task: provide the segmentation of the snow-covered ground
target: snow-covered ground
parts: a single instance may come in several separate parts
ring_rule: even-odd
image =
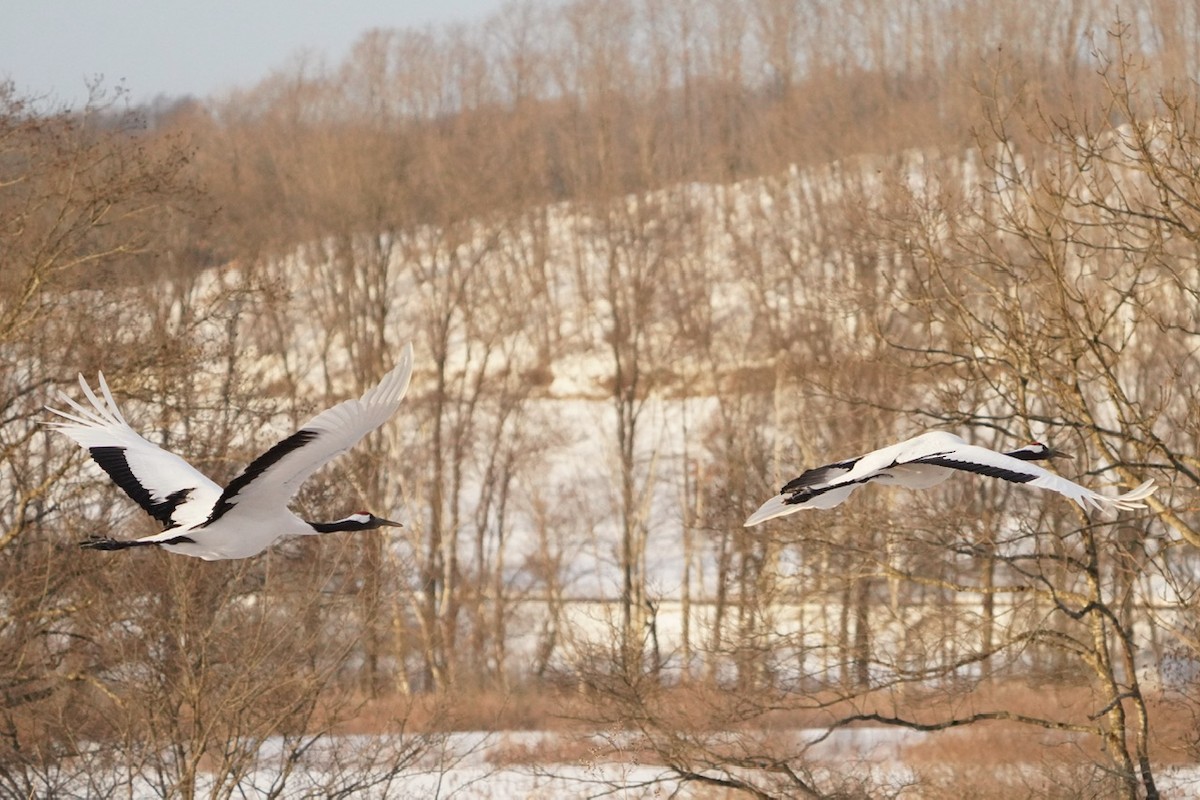
[[[664,767],[640,760],[635,749],[613,755],[619,744],[612,736],[582,737],[570,734],[525,731],[492,733],[466,732],[451,734],[405,770],[375,785],[354,791],[352,796],[366,800],[394,800],[402,798],[477,800],[611,797],[632,799],[669,797],[694,798],[724,797],[723,791],[697,782],[685,783]],[[821,730],[802,729],[771,732],[775,741],[795,741],[798,754],[806,743],[821,742],[808,748],[794,766],[808,768],[816,780],[834,785],[841,777],[864,782],[889,796],[921,797],[920,774],[904,762],[905,749],[926,740],[928,734],[889,727],[862,727],[835,731],[826,737]],[[351,761],[342,761],[340,775],[322,768],[328,754],[339,748],[343,758],[356,747],[370,748],[371,738],[353,740],[326,740],[310,751],[283,783],[268,765],[246,774],[235,793],[267,792],[271,787],[282,788],[281,797],[310,797],[333,794],[358,778],[345,772]],[[1200,765],[1162,768],[1155,774],[1158,787],[1166,797],[1193,797],[1200,791]],[[139,800],[162,796],[147,781],[136,779],[114,781],[123,797]],[[282,749],[278,740],[269,740],[261,750],[263,765],[276,762]],[[1042,765],[1030,764],[1027,770],[1009,765],[1004,768],[1010,778],[1015,770],[1036,781]],[[765,788],[769,776],[746,771],[736,774]],[[555,748],[563,746],[582,755],[570,759],[554,760]],[[201,795],[213,789],[212,781],[203,776],[196,782]],[[545,761],[523,756],[545,752]]]

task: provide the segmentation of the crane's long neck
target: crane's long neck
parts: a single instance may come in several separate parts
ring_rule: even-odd
[[[314,529],[315,533],[320,534],[362,530],[361,524],[348,519],[330,522],[318,522],[307,520],[304,521]]]
[[[322,522],[304,521],[311,529],[308,533],[319,534],[341,532],[351,532],[373,530],[382,527],[403,527],[400,523],[395,522],[377,517],[367,512],[358,512],[345,518],[331,522]]]
[[[1023,447],[1016,450],[1010,451],[1004,454],[1010,457],[1025,461],[1036,461],[1049,460],[1051,456],[1044,448]]]

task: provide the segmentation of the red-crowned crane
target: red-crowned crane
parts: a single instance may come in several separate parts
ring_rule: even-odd
[[[970,472],[1057,492],[1077,502],[1081,507],[1131,509],[1145,507],[1140,501],[1154,493],[1154,480],[1148,480],[1129,492],[1113,497],[1100,494],[1030,462],[1062,456],[1042,443],[1035,443],[1007,453],[1000,453],[967,443],[960,437],[947,432],[931,431],[899,443],[853,458],[810,469],[784,485],[779,494],[765,502],[743,524],[750,526],[805,509],[827,509],[842,504],[857,487],[869,482],[921,490],[940,484],[956,471]]]
[[[321,413],[251,462],[240,475],[222,488],[178,456],[161,449],[134,432],[121,414],[101,373],[98,380],[102,401],[80,375],[80,386],[92,408],[88,409],[62,393],[70,412],[46,408],[66,420],[47,423],[82,446],[124,492],[164,526],[163,532],[132,540],[92,537],[80,543],[80,547],[108,551],[148,545],[206,560],[234,559],[252,557],[283,537],[402,526],[364,511],[332,522],[309,522],[293,514],[287,506],[301,485],[316,470],[349,449],[395,414],[410,383],[413,356],[411,343],[405,347],[398,364],[374,387],[357,399],[347,400]]]

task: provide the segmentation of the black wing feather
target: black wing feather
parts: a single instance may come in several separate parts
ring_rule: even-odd
[[[855,458],[806,470],[799,476],[791,480],[780,489],[780,494],[784,494],[826,482],[834,470],[848,471],[861,459]]]
[[[1001,467],[947,458],[942,455],[935,455],[916,459],[905,463],[922,463],[975,473],[1016,483],[1025,483],[1034,480],[1037,476],[1032,474],[1010,470]]]
[[[885,476],[887,473],[875,473],[861,478],[830,485],[828,484],[808,487],[802,486],[795,489],[790,497],[785,500],[785,504],[792,505],[801,504],[832,490],[860,484],[865,484]],[[786,490],[780,494],[787,494]]]
[[[279,442],[257,458],[239,475],[225,487],[210,516],[200,527],[207,527],[235,506],[234,499],[242,489],[246,487],[268,469],[290,453],[303,447],[319,435],[320,431],[309,429],[302,429]]]
[[[165,530],[178,526],[172,519],[175,509],[189,497],[194,488],[186,488],[175,491],[160,501],[155,501],[150,493],[138,480],[128,465],[125,447],[113,446],[98,446],[89,448],[92,458],[128,496],[136,502],[153,517],[160,522]]]

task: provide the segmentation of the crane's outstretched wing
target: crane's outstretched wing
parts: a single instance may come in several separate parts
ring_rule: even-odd
[[[86,408],[63,393],[59,394],[73,411],[67,412],[46,406],[47,410],[63,418],[68,422],[45,422],[87,449],[94,460],[126,494],[163,525],[166,530],[198,524],[206,519],[221,492],[221,487],[176,455],[162,449],[143,438],[130,427],[118,409],[103,375],[98,374],[98,385],[104,400],[99,399],[81,374],[80,385],[92,408]]]
[[[837,478],[842,477],[853,469],[860,459],[857,457],[807,470],[786,484],[780,489],[780,494],[793,492],[809,487],[825,485],[832,482]]]
[[[974,473],[1057,492],[1078,503],[1084,510],[1109,508],[1125,510],[1144,508],[1143,500],[1154,492],[1154,480],[1148,480],[1131,491],[1115,496],[1103,495],[1030,462],[974,445],[962,444],[950,451],[915,457],[906,462],[934,465]]]
[[[275,445],[256,459],[224,489],[204,524],[209,525],[234,508],[252,513],[255,508],[272,509],[288,504],[302,483],[318,469],[359,442],[363,437],[380,426],[396,412],[408,388],[411,377],[413,353],[410,344],[405,347],[398,365],[360,398],[345,401],[317,415],[293,434]]]
[[[761,505],[744,523],[744,527],[750,527],[774,518],[790,514],[803,509],[830,509],[844,502],[861,483],[852,483],[835,486],[824,486],[815,491],[804,493],[783,492],[771,498]]]

